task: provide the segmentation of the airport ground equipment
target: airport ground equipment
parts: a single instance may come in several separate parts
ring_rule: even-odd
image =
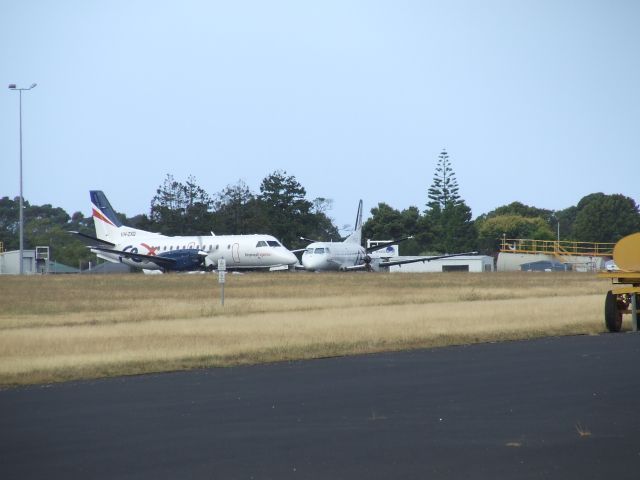
[[[604,313],[606,328],[612,332],[617,332],[621,330],[623,314],[631,314],[633,332],[639,330],[638,319],[638,307],[640,296],[640,232],[622,238],[615,246],[613,252],[613,259],[616,267],[614,271],[598,273],[599,277],[611,279],[614,288],[608,291],[605,300]]]

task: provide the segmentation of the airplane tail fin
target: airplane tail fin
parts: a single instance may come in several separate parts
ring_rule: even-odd
[[[121,223],[103,191],[91,190],[90,195],[92,206],[92,214],[97,238],[104,241],[114,244],[119,243],[124,236],[149,235],[154,235],[148,232],[128,227]]]
[[[123,226],[117,217],[106,196],[102,191],[91,190],[90,195],[92,206],[92,213],[97,239],[104,240],[113,243],[117,243],[116,235],[119,229]]]
[[[345,240],[345,242],[352,243],[356,243],[361,246],[362,240],[362,216],[363,212],[362,211],[363,203],[360,199],[356,218],[355,227],[353,233],[348,236]]]

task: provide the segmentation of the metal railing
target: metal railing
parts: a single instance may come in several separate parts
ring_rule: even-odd
[[[562,241],[552,240],[514,239],[502,238],[500,248],[501,252],[537,254],[544,254],[560,256],[612,256],[615,243],[595,242]]]

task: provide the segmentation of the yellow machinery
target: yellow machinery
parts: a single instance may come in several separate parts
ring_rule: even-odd
[[[603,278],[610,278],[615,287],[606,294],[604,314],[606,327],[612,332],[617,332],[621,330],[623,314],[631,314],[633,331],[638,331],[638,299],[640,292],[640,232],[625,237],[616,243],[613,252],[613,257],[617,270],[609,272],[603,272],[598,275]]]

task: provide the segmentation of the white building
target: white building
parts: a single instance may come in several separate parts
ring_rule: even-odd
[[[49,247],[36,247],[36,250],[23,250],[23,257],[22,261],[24,274],[47,273],[49,270]],[[20,274],[20,250],[0,252],[0,274]]]
[[[472,255],[468,255],[421,262],[417,262],[389,267],[389,272],[454,272],[458,271],[465,272],[490,272],[494,271],[494,262],[492,256]],[[401,256],[396,259],[410,259],[419,257]]]

